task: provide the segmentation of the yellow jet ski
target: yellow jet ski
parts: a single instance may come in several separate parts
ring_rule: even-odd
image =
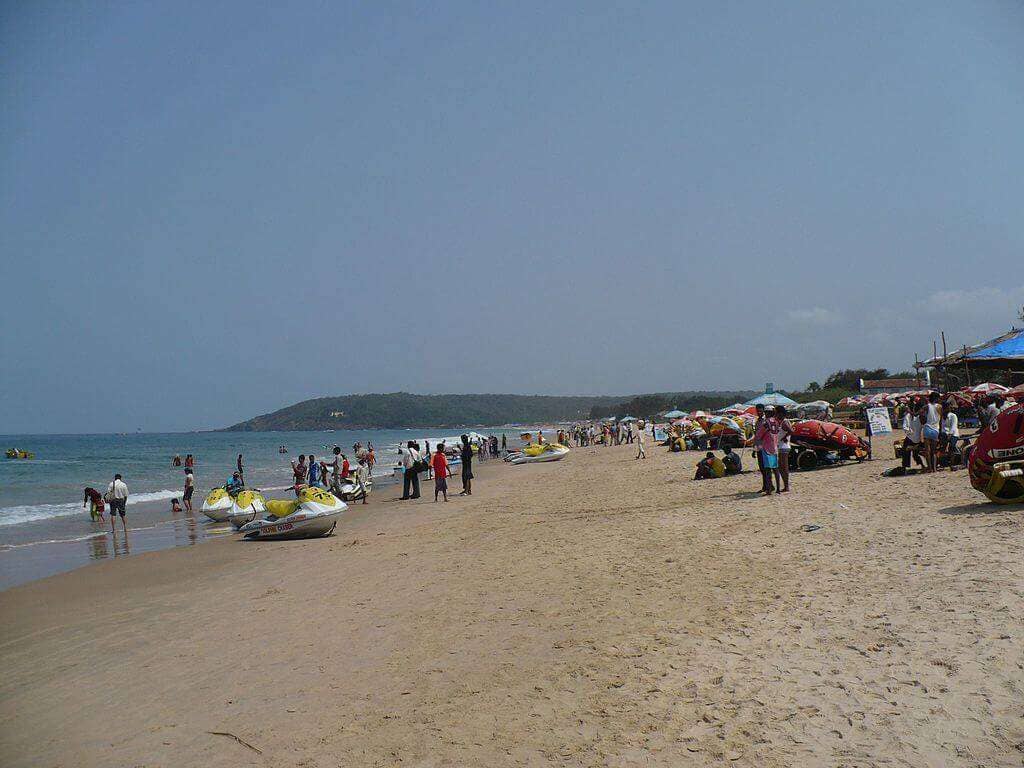
[[[268,539],[273,540],[321,537],[331,535],[341,514],[347,510],[347,504],[329,492],[320,488],[305,486],[299,490],[297,500],[268,500],[266,506],[269,514],[266,518],[254,520],[240,527],[240,532],[248,539]]]
[[[263,515],[267,509],[267,501],[260,491],[252,489],[243,489],[234,497],[232,506],[227,514],[227,519],[236,530],[240,528],[247,523]]]
[[[570,451],[569,447],[556,443],[545,443],[541,444],[531,443],[518,452],[510,453],[505,460],[513,464],[522,464],[557,461],[563,459]]]

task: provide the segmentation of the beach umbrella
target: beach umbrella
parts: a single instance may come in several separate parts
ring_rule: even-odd
[[[636,417],[629,416],[625,416],[620,419],[620,423],[626,423],[638,421]]]
[[[1004,394],[1010,391],[1008,387],[996,383],[986,382],[962,389],[961,391],[977,395],[983,395]]]
[[[663,414],[663,417],[670,420],[672,419],[676,419],[689,415],[677,409],[674,409]]]
[[[705,418],[705,426],[712,435],[717,435],[723,432],[732,432],[738,434],[743,434],[743,426],[729,417],[712,415]]]
[[[749,406],[755,406],[759,404],[768,405],[782,405],[788,408],[797,405],[797,402],[786,396],[779,393],[765,393],[747,401],[744,405]]]
[[[857,397],[852,397],[848,396],[843,398],[837,403],[837,407],[844,408],[852,408],[859,407],[863,402]]]
[[[952,407],[956,408],[969,407],[973,405],[973,400],[967,395],[961,392],[949,392],[943,403],[948,407]]]
[[[716,413],[720,414],[737,413],[742,412],[747,407],[742,403],[738,403],[738,402],[731,405],[721,409],[717,410]]]

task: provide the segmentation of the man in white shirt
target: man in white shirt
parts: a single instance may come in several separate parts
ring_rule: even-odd
[[[644,426],[643,422],[640,422],[634,435],[634,440],[637,446],[637,452],[636,459],[647,459],[644,447]]]
[[[398,448],[401,455],[401,462],[404,469],[403,476],[403,494],[401,500],[415,499],[420,497],[419,477],[418,473],[414,467],[420,460],[420,455],[413,441],[409,441],[405,448]]]
[[[924,424],[921,422],[917,407],[909,407],[903,419],[902,427],[905,433],[902,450],[902,465],[904,470],[910,469],[911,455],[918,465],[924,467],[924,462],[919,454],[922,446]]]
[[[367,504],[368,486],[367,484],[369,473],[365,456],[357,461],[357,465],[353,473],[356,481],[359,486],[363,504]]]
[[[123,529],[126,535],[126,525],[125,516],[126,504],[129,493],[127,485],[123,482],[121,474],[115,474],[113,481],[109,484],[106,496],[107,501],[110,505],[110,515],[112,526],[112,533],[115,529],[115,521],[117,516],[120,515]]]
[[[950,458],[950,464],[951,470],[956,468],[952,462],[952,458],[956,453],[956,449],[959,438],[958,416],[951,407],[946,412],[943,418],[941,440]]]

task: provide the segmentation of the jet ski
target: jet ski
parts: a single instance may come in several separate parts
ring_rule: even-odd
[[[257,490],[244,489],[233,499],[233,503],[227,514],[227,519],[236,530],[240,528],[247,523],[263,515],[266,511],[266,500],[262,493]]]
[[[373,486],[372,478],[368,477],[361,487],[356,478],[350,477],[340,481],[342,485],[333,491],[337,497],[346,502],[354,501],[358,501],[369,495],[372,490]]]
[[[306,486],[299,489],[297,500],[270,500],[266,502],[267,517],[253,520],[239,528],[245,538],[274,540],[312,538],[331,535],[341,514],[348,509],[347,504],[328,491],[318,488]]]
[[[201,510],[207,517],[216,522],[226,522],[234,504],[234,499],[223,486],[212,489],[204,501]]]
[[[557,461],[565,457],[570,451],[569,447],[556,443],[550,443],[538,444],[534,443],[527,446],[518,452],[511,453],[504,459],[512,464],[520,464]]]

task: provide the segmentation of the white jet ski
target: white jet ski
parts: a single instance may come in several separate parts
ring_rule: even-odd
[[[234,499],[223,486],[211,490],[203,503],[201,510],[207,517],[216,522],[226,522],[234,504]]]
[[[530,444],[518,452],[510,453],[505,460],[513,464],[522,464],[558,461],[565,457],[570,451],[569,447],[556,443],[546,443],[542,444]]]
[[[257,490],[244,489],[234,497],[232,506],[227,515],[227,519],[236,530],[255,519],[264,515],[267,509],[266,500],[262,493]]]
[[[300,489],[297,500],[270,500],[266,502],[268,517],[253,520],[243,525],[239,530],[247,539],[266,539],[271,540],[309,538],[327,536],[332,533],[341,514],[347,510],[347,505],[327,490],[307,486]]]
[[[340,486],[332,492],[345,502],[356,501],[360,501],[372,491],[373,485],[372,478],[368,477],[362,485],[352,476],[340,481]]]

